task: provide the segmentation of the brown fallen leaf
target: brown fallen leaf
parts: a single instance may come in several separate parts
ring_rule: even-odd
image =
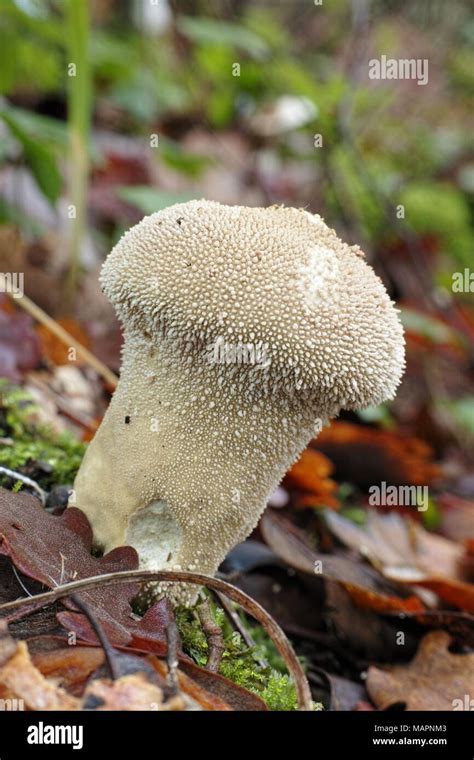
[[[417,438],[410,438],[397,433],[341,421],[335,421],[328,427],[323,429],[317,438],[313,441],[312,446],[323,453],[334,463],[337,479],[347,481],[356,484],[363,489],[367,489],[373,484],[383,482],[392,485],[429,485],[440,473],[440,467],[433,461],[433,453],[429,445]]]
[[[17,642],[9,636],[5,623],[0,623],[0,687],[7,692],[9,697],[23,700],[26,709],[33,710],[77,710],[80,702],[64,690],[46,679],[35,666],[31,660],[27,645],[24,641]]]
[[[379,514],[373,510],[368,510],[366,526],[361,527],[328,509],[325,514],[327,523],[334,534],[345,544],[358,551],[380,569],[386,578],[401,583],[423,587],[431,590],[446,601],[470,612],[474,612],[474,585],[463,581],[461,575],[461,569],[464,552],[463,547],[443,537],[428,532],[420,525],[395,513]]]
[[[90,646],[61,646],[50,650],[32,651],[32,645],[39,643],[28,641],[28,646],[33,664],[44,676],[62,687],[74,696],[80,697],[83,693],[87,681],[93,673],[103,665],[105,657],[102,648]]]
[[[445,631],[435,631],[426,635],[422,640],[415,658],[407,665],[400,665],[384,669],[369,667],[367,682],[367,690],[375,705],[380,709],[386,709],[395,704],[403,703],[406,710],[426,710],[439,711],[471,708],[465,706],[466,696],[470,698],[474,693],[474,654],[452,654],[448,649],[451,638]]]
[[[229,680],[218,673],[214,673],[198,666],[192,661],[187,662],[181,661],[178,672],[182,672],[188,676],[201,688],[212,694],[215,698],[225,701],[233,710],[240,711],[267,711],[268,708],[265,702],[255,694]]]
[[[69,365],[71,360],[71,349],[44,325],[37,325],[36,330],[40,340],[42,353],[43,357],[47,359],[57,366],[64,365]],[[84,330],[75,320],[68,318],[61,318],[56,320],[58,324],[74,337],[73,338],[87,348],[90,348],[89,338]],[[84,363],[83,359],[78,355],[74,360],[77,366],[79,366]]]
[[[99,711],[115,710],[124,711],[184,711],[188,709],[199,710],[199,705],[188,697],[178,694],[165,701],[163,689],[158,686],[149,682],[142,673],[123,676],[114,681],[107,679],[94,679],[86,688],[80,709],[93,709]]]
[[[211,711],[230,711],[238,708],[232,708],[229,703],[214,694],[209,690],[202,687],[193,679],[178,669],[176,673],[177,681],[178,686],[181,692],[189,697],[201,707],[201,709]],[[165,679],[168,672],[167,667],[163,661],[153,656],[149,656],[148,660],[154,669]],[[216,682],[211,678],[211,683]],[[246,709],[253,709],[249,707]]]
[[[292,523],[274,510],[266,510],[260,522],[260,528],[266,543],[280,557],[292,567],[306,573],[339,583],[346,589],[355,603],[361,607],[379,612],[388,611],[421,611],[425,608],[416,596],[405,593],[370,567],[342,556],[316,553],[308,544],[303,533]]]
[[[28,645],[33,663],[42,674],[64,688],[75,696],[81,697],[90,677],[104,665],[105,655],[101,648],[93,646],[68,646],[63,638],[45,636],[29,640]],[[180,664],[176,674],[180,692],[198,704],[201,709],[211,711],[220,711],[239,710],[256,711],[267,710],[266,704],[257,696],[217,674],[210,673],[203,668],[183,660]],[[127,653],[131,652],[154,670],[160,687],[165,688],[168,669],[164,661],[144,651],[127,647]]]
[[[335,495],[338,487],[336,482],[330,478],[334,468],[330,460],[320,452],[307,448],[302,453],[299,459],[292,467],[285,477],[284,485],[289,488],[297,489],[302,492],[296,497],[296,507],[300,508],[320,506],[339,508],[339,501]]]
[[[0,555],[8,556],[19,571],[50,588],[55,587],[69,581],[117,571],[136,569],[138,565],[138,557],[135,550],[129,546],[118,547],[101,558],[91,556],[92,531],[85,515],[77,508],[67,508],[61,516],[52,515],[43,509],[37,499],[27,494],[15,494],[0,488]],[[140,583],[127,583],[119,588],[104,587],[80,594],[80,598],[92,611],[111,643],[125,645],[137,642],[143,647],[146,640],[149,650],[162,655],[166,653],[165,631],[166,615],[163,610],[167,603],[159,603],[150,609],[140,622],[134,618],[130,602],[138,594]],[[58,620],[68,631],[75,632],[82,640],[97,643],[96,637],[87,618],[81,613],[76,612],[73,602],[65,600],[64,604],[72,610],[58,613]]]

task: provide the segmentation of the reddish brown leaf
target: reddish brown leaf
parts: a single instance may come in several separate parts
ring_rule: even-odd
[[[341,421],[336,421],[322,431],[312,445],[324,453],[335,465],[337,478],[354,483],[365,489],[384,480],[387,484],[400,485],[410,484],[417,485],[429,485],[440,473],[439,467],[432,460],[432,451],[426,443],[416,438],[410,438],[391,431],[381,430]]]
[[[335,508],[339,508],[339,502],[335,495],[338,486],[330,477],[334,469],[329,459],[320,452],[307,448],[302,453],[299,459],[287,474],[285,480],[285,485],[290,488],[292,487],[304,492],[297,497],[296,507],[312,507],[321,505]]]
[[[203,709],[208,710],[264,711],[268,709],[264,701],[257,696],[227,679],[221,675],[207,670],[198,666],[192,662],[181,661],[177,673],[179,689],[199,703]],[[155,657],[150,657],[149,661],[161,676],[166,676],[167,670],[165,663]]]
[[[47,679],[53,679],[59,685],[75,696],[81,696],[88,679],[104,662],[104,651],[99,647],[67,646],[48,651],[31,652],[30,644],[28,644],[33,664]]]
[[[0,488],[0,554],[7,555],[21,572],[51,588],[69,581],[117,571],[121,571],[138,568],[138,558],[134,548],[125,546],[115,549],[100,559],[91,556],[92,532],[86,516],[79,509],[69,508],[60,516],[54,516],[45,511],[34,497],[26,494],[14,494]],[[139,583],[125,583],[118,588],[102,587],[80,595],[81,600],[89,607],[111,641],[116,644],[132,644],[135,639],[143,646],[146,640],[149,650],[163,654],[166,650],[164,627],[166,602],[160,603],[159,609],[151,609],[140,623],[133,618],[130,603],[139,591]],[[96,638],[88,620],[83,614],[72,611],[58,613],[58,619],[67,630],[76,632],[82,640],[96,643]],[[71,609],[75,610],[73,603],[65,602]]]

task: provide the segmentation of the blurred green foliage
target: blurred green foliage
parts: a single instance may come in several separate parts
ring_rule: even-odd
[[[284,201],[318,210],[331,226],[343,226],[347,233],[375,255],[408,233],[416,245],[428,239],[436,254],[432,262],[434,283],[449,288],[451,271],[470,265],[473,257],[474,169],[471,146],[469,97],[474,93],[474,27],[467,0],[458,0],[450,7],[439,0],[418,0],[405,6],[386,0],[370,3],[370,24],[364,56],[357,50],[358,38],[351,1],[338,0],[320,8],[304,2],[275,5],[263,2],[211,7],[202,1],[175,3],[166,27],[154,32],[136,11],[140,3],[111,3],[103,15],[91,3],[90,58],[96,127],[102,128],[103,110],[114,115],[110,128],[147,143],[154,132],[160,141],[156,159],[177,175],[179,191],[117,182],[116,195],[146,214],[173,202],[199,196],[199,180],[217,159],[184,146],[180,138],[196,124],[212,135],[237,132],[248,140],[249,173],[260,151],[271,152],[281,168],[282,177],[296,166],[311,167],[315,180],[301,195],[298,185]],[[70,55],[66,30],[68,0],[2,0],[0,32],[0,164],[26,164],[49,203],[55,204],[61,195],[68,148],[67,131],[67,70]],[[406,56],[415,49],[413,40],[418,38],[419,54],[429,57],[434,96],[414,83],[370,83],[366,69],[370,55]],[[294,130],[280,131],[263,138],[252,135],[248,119],[288,96],[304,98],[314,106],[314,115]],[[0,197],[0,220],[19,224],[30,234],[31,222]],[[90,146],[92,166],[99,167],[103,159],[94,141]],[[123,227],[118,221],[116,230],[108,230],[110,244]],[[395,216],[398,203],[405,207],[404,220]],[[314,139],[322,134],[324,149],[315,148]]]

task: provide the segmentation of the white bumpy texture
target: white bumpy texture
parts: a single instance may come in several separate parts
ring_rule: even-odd
[[[357,247],[345,245],[320,217],[295,209],[230,207],[202,200],[179,204],[145,218],[122,237],[105,262],[100,281],[124,326],[125,337],[120,381],[108,411],[85,456],[75,483],[76,503],[90,518],[96,542],[106,550],[128,542],[136,547],[144,568],[193,570],[213,574],[229,549],[248,535],[255,526],[273,489],[313,436],[342,409],[361,408],[393,397],[404,370],[404,336],[397,312],[384,287]],[[193,600],[196,590],[183,586],[167,592],[186,604]],[[162,584],[154,594],[168,590]]]

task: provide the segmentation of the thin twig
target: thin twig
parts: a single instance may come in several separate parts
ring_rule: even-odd
[[[38,609],[60,599],[70,596],[72,592],[81,592],[126,582],[137,582],[162,581],[186,583],[193,585],[204,586],[222,593],[242,606],[245,611],[259,622],[271,638],[286,665],[295,685],[299,709],[311,711],[313,707],[309,685],[301,665],[291,645],[283,631],[274,619],[254,600],[241,590],[222,580],[198,573],[142,570],[116,572],[72,582],[31,598],[20,599],[0,605],[0,614],[22,608]]]
[[[18,583],[27,595],[27,596],[32,597],[33,595],[26,586],[23,582],[15,566],[12,563],[11,568],[12,570]]]
[[[167,654],[167,663],[168,669],[167,682],[170,694],[170,696],[176,696],[179,692],[177,676],[178,662],[178,653],[179,633],[176,623],[173,621],[166,626]]]
[[[116,654],[107,637],[101,625],[93,613],[90,607],[84,602],[80,598],[77,594],[71,594],[70,599],[84,614],[87,618],[104,652],[105,660],[111,676],[112,680],[117,680],[120,675],[120,671],[116,661]]]
[[[95,369],[98,374],[109,384],[113,387],[116,387],[118,380],[117,376],[102,362],[68,332],[35,303],[24,294],[21,298],[15,299],[15,304],[21,307],[36,320],[42,324],[60,340],[67,346],[75,349],[78,356],[82,358],[85,362]]]
[[[256,649],[256,645],[249,631],[245,628],[237,612],[223,594],[213,591],[212,593],[218,601],[227,616],[234,627],[238,632],[249,649],[254,649],[254,656],[256,661],[261,668],[267,668],[268,664],[264,658],[260,655]]]
[[[0,465],[0,474],[6,475],[8,477],[20,481],[35,491],[36,494],[38,495],[43,506],[45,506],[48,494],[39,486],[37,482],[25,475],[19,472],[10,469]]]
[[[197,608],[198,616],[207,640],[209,655],[205,666],[208,671],[218,673],[223,654],[225,650],[225,646],[222,631],[219,625],[214,620],[210,606],[209,599],[205,599]]]

